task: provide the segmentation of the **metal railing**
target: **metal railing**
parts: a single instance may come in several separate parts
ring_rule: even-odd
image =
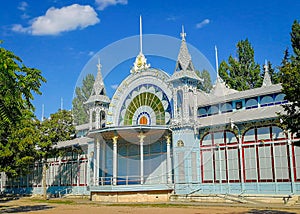
[[[97,179],[96,180],[95,184],[98,185],[102,186],[111,185],[132,185],[145,184],[145,185],[149,184],[153,185],[154,184],[172,184],[173,182],[172,180],[168,182],[167,176],[165,175],[160,175],[158,176],[142,176],[144,177],[138,176],[128,176],[108,177],[100,177]]]

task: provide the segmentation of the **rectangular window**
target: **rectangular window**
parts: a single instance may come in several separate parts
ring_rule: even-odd
[[[240,180],[239,171],[240,167],[239,166],[239,157],[238,148],[229,148],[231,149],[227,149],[227,154],[228,172],[228,177],[229,181],[238,181]]]
[[[179,152],[178,155],[178,160],[177,158],[178,164],[178,182],[180,183],[184,183],[186,182],[185,173],[185,165],[184,152]]]
[[[288,149],[287,145],[275,145],[274,148],[275,169],[276,172],[275,177],[277,181],[289,181],[289,162],[287,154],[287,149]]]
[[[197,180],[198,182],[198,175],[197,170],[198,172],[197,161],[197,154],[196,152],[192,152],[191,157],[191,165],[192,177],[192,181],[196,182]]]
[[[263,181],[273,181],[273,171],[271,151],[271,146],[269,145],[266,145],[258,147],[259,164],[259,168],[260,180]]]
[[[223,183],[223,181],[227,181],[226,170],[226,162],[225,149],[219,149],[221,150],[216,150],[214,151],[215,161],[215,168],[216,182],[220,182],[220,179]]]
[[[256,169],[257,169],[256,155],[256,151],[254,146],[250,147],[247,147],[243,149],[244,153],[244,157],[245,171],[245,177],[246,181],[256,181],[257,179],[257,173]]]
[[[212,183],[214,179],[214,174],[213,157],[213,151],[211,150],[203,150],[202,152],[201,150],[202,160],[202,180],[203,182]]]

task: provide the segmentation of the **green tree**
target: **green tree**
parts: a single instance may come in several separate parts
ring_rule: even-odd
[[[219,70],[220,77],[228,84],[230,88],[241,91],[258,87],[260,87],[262,83],[262,78],[260,75],[260,65],[254,61],[254,50],[247,38],[246,40],[242,40],[237,43],[237,47],[236,58],[230,56],[227,63],[224,61],[221,62]]]
[[[36,151],[35,147],[36,143],[39,139],[38,131],[37,128],[40,121],[36,120],[32,112],[28,110],[23,110],[22,115],[19,121],[13,124],[8,124],[7,135],[7,140],[5,144],[2,144],[0,151],[1,170],[5,172],[10,176],[16,176],[22,174],[26,174],[28,171],[28,164],[33,163],[35,159],[36,155]]]
[[[44,190],[44,197],[46,200],[46,181],[47,159],[51,157],[58,155],[58,150],[53,147],[58,142],[72,139],[75,135],[75,128],[73,124],[73,117],[71,111],[64,110],[60,110],[55,113],[50,115],[50,118],[45,120],[40,123],[39,130],[40,139],[37,143],[38,148],[37,152],[38,156],[43,163],[43,167],[42,182]]]
[[[207,93],[209,93],[212,88],[212,83],[210,73],[206,70],[204,69],[202,72],[198,71],[196,71],[196,73],[202,80],[203,78],[203,82],[200,82],[197,87],[199,89],[206,92]]]
[[[41,94],[40,89],[41,84],[46,81],[42,76],[40,70],[33,68],[26,67],[23,63],[21,59],[12,52],[0,46],[0,170],[9,174],[15,175],[19,172],[16,169],[26,162],[25,160],[33,159],[29,157],[32,147],[32,141],[34,137],[27,136],[26,132],[33,134],[35,129],[33,112],[34,108],[32,101],[34,98],[33,94]]]
[[[282,66],[280,67],[282,87],[282,92],[286,95],[285,98],[290,102],[283,105],[284,113],[280,115],[281,120],[283,125],[284,125],[286,130],[289,130],[298,137],[300,137],[300,71],[300,26],[299,21],[295,20],[292,26],[291,38],[292,48],[294,54],[289,57],[286,50],[285,56],[283,60]]]
[[[80,87],[76,87],[75,92],[76,96],[73,100],[72,103],[73,107],[72,109],[74,117],[74,121],[76,125],[84,124],[89,122],[88,109],[88,108],[85,104],[84,106],[84,102],[86,102],[91,94],[95,80],[94,76],[92,74],[88,74],[83,80],[82,86]]]

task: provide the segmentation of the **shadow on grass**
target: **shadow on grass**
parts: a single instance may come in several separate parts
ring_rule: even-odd
[[[249,211],[248,210],[247,214],[297,214],[293,212],[282,211],[274,210],[258,210],[254,209]]]
[[[16,213],[25,212],[38,211],[43,210],[50,209],[54,208],[52,206],[44,205],[32,205],[30,206],[20,206],[5,208],[0,210],[1,213]]]

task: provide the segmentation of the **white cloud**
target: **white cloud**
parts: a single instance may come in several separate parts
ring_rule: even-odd
[[[27,9],[28,5],[28,3],[24,1],[23,1],[19,3],[18,9],[22,11],[25,11]]]
[[[113,6],[119,4],[125,5],[128,4],[128,0],[95,0],[96,6],[97,4],[97,9],[99,10],[103,10],[107,7],[112,5]]]
[[[27,28],[26,28],[19,24],[16,24],[12,26],[12,31],[24,33],[30,32],[28,31],[31,29]]]
[[[14,25],[12,30],[16,32],[28,33],[34,35],[56,35],[62,33],[60,32],[65,32],[78,29],[82,29],[88,27],[88,26],[97,24],[101,20],[97,16],[97,14],[94,9],[90,6],[84,6],[76,4],[68,6],[60,8],[60,9],[52,7],[48,9],[45,15],[37,17],[31,21],[31,26],[27,27],[24,27],[20,25]]]
[[[110,86],[112,89],[116,90],[117,89],[119,85],[118,84],[114,84]]]
[[[199,23],[196,24],[196,28],[201,28],[210,23],[210,20],[209,19],[205,19]]]
[[[88,54],[88,56],[92,56],[96,54],[95,53],[94,51],[89,51]]]

